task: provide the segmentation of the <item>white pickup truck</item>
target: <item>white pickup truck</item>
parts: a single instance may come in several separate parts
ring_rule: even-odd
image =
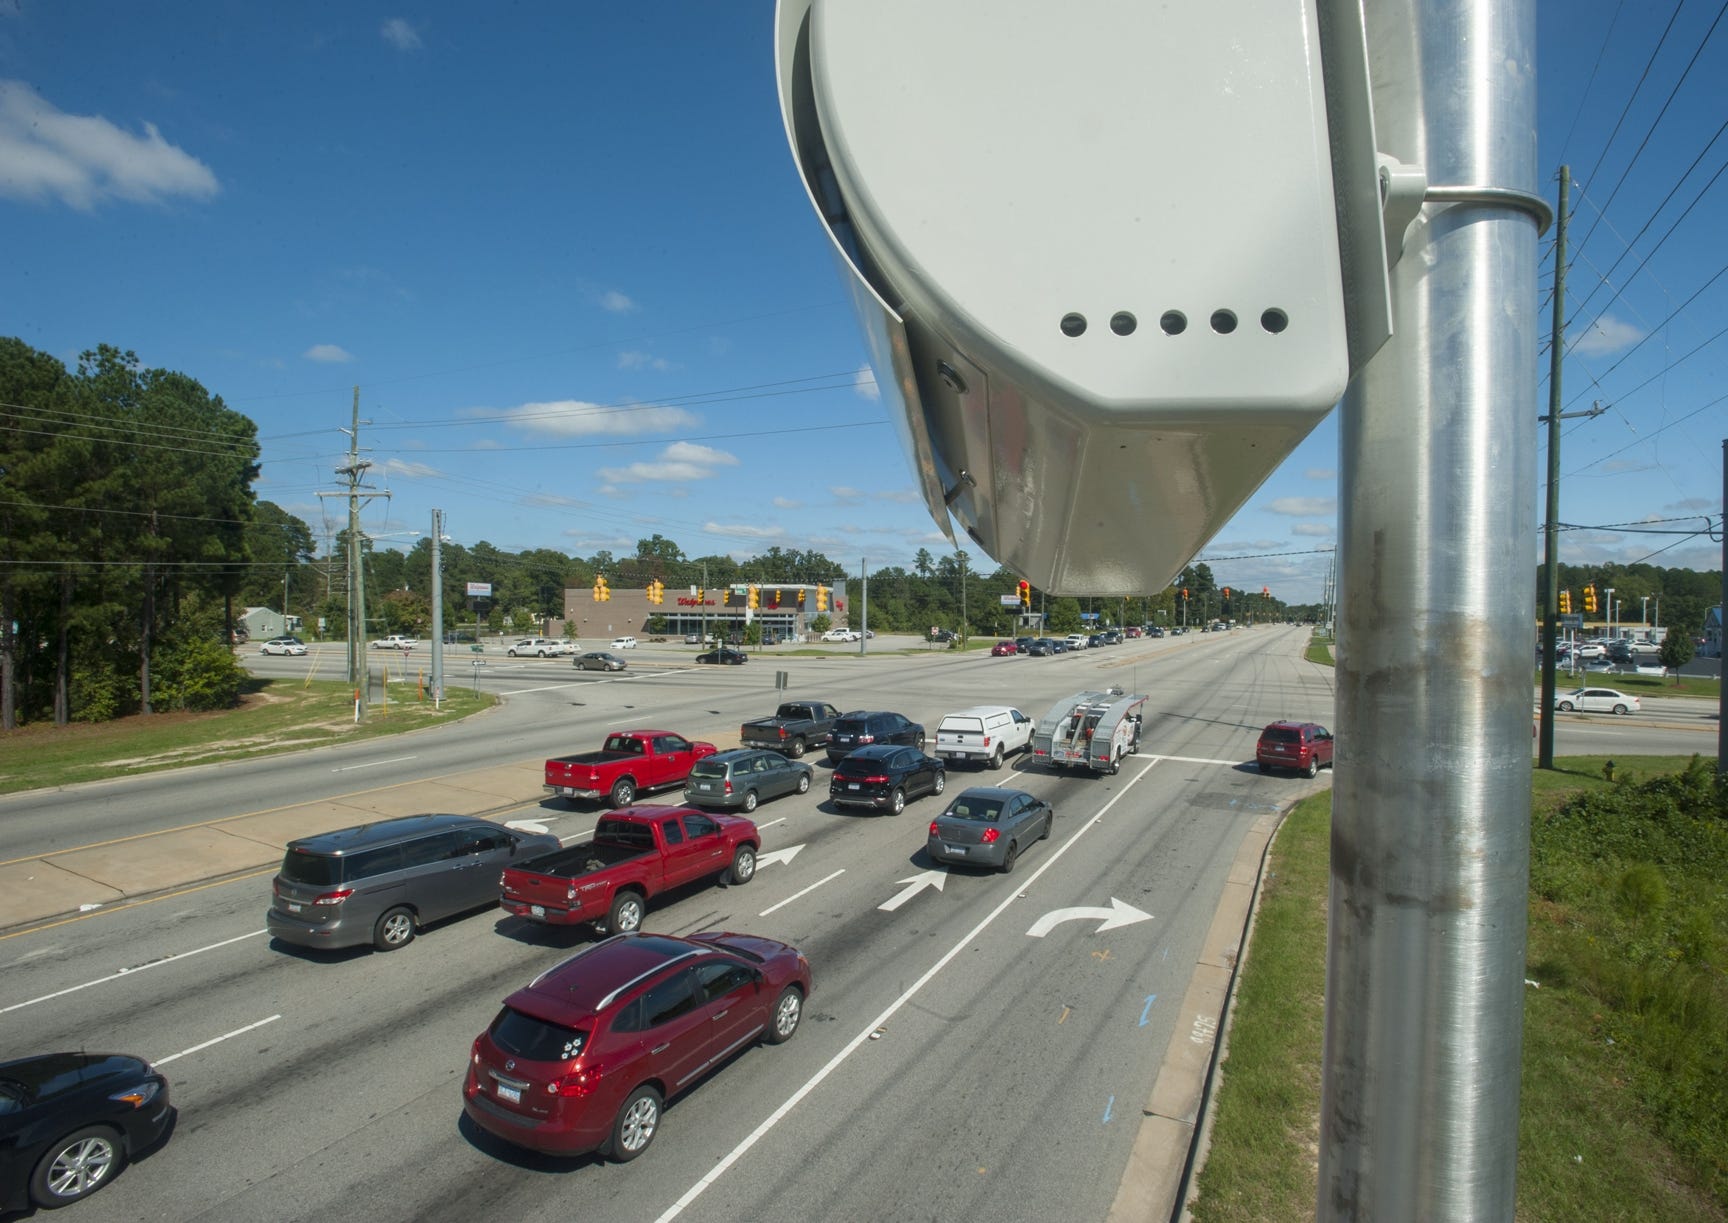
[[[410,636],[398,634],[392,634],[380,639],[370,642],[370,649],[385,649],[405,651],[413,650],[418,644],[418,640]]]

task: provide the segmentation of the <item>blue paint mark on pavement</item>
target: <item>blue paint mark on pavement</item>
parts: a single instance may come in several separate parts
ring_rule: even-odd
[[[1109,1097],[1102,1119],[1103,1124],[1108,1124],[1111,1119],[1114,1101],[1114,1095]]]
[[[1138,1026],[1145,1027],[1149,1020],[1149,1013],[1156,999],[1157,994],[1147,996],[1142,1013],[1140,1017]]]

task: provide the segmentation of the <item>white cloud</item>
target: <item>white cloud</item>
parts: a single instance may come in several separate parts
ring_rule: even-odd
[[[1291,528],[1291,534],[1296,536],[1320,538],[1330,538],[1334,533],[1334,528],[1328,525],[1316,523],[1296,523]]]
[[[1575,336],[1570,351],[1583,356],[1597,356],[1611,354],[1631,346],[1643,338],[1644,334],[1637,326],[1605,314],[1588,326],[1582,333]]]
[[[1596,471],[1605,475],[1654,470],[1655,464],[1649,461],[1636,459],[1612,459],[1603,462],[1597,466]]]
[[[1336,479],[1337,473],[1335,469],[1329,468],[1308,468],[1304,474],[1307,479],[1318,481],[1328,481]]]
[[[208,199],[220,190],[216,176],[203,162],[163,139],[155,124],[142,123],[143,135],[132,135],[102,117],[68,114],[57,109],[21,80],[0,80],[0,196],[36,201],[56,198],[81,212],[108,198],[158,204],[174,197]]]
[[[875,499],[880,501],[898,504],[922,504],[922,498],[916,491],[907,489],[883,491],[874,494]]]
[[[838,503],[844,505],[854,505],[863,499],[864,495],[861,490],[845,486],[833,486],[829,491]]]
[[[618,407],[573,400],[528,403],[509,409],[476,409],[468,415],[501,420],[515,428],[564,436],[631,436],[693,427],[701,422],[699,417],[681,408],[646,406]]]
[[[398,51],[409,52],[421,50],[423,46],[420,36],[411,24],[403,18],[390,18],[383,23],[380,31],[383,38]]]
[[[338,345],[330,344],[319,344],[311,347],[302,355],[305,359],[320,363],[349,363],[355,360],[354,356]]]
[[[859,368],[856,375],[855,390],[860,397],[872,401],[880,400],[880,389],[877,383],[873,369],[868,365],[864,365]]]
[[[388,475],[398,476],[408,479],[416,479],[443,476],[443,472],[426,464],[391,457],[382,464],[382,471]]]
[[[802,508],[803,503],[793,499],[777,496],[772,499],[772,505],[776,508],[784,510],[794,510]]]
[[[666,447],[657,460],[637,462],[624,467],[601,467],[595,475],[609,485],[649,482],[680,483],[710,478],[719,467],[739,465],[737,457],[726,452],[692,443],[680,442]],[[678,490],[667,490],[667,495],[674,495]]]
[[[1297,517],[1312,517],[1332,515],[1336,513],[1336,499],[1317,497],[1285,497],[1275,499],[1262,507],[1266,512]]]
[[[519,498],[519,503],[526,506],[563,508],[582,507],[585,503],[576,499],[560,495],[541,493],[530,493]]]
[[[714,522],[704,523],[703,530],[708,533],[724,536],[758,539],[773,539],[782,538],[785,534],[784,528],[776,526],[764,526],[749,524],[726,524]]]
[[[624,294],[615,290],[609,290],[601,295],[599,303],[604,310],[615,313],[627,313],[635,310],[638,306],[631,298]]]
[[[672,368],[672,364],[664,358],[655,357],[649,353],[633,350],[621,352],[618,357],[618,368],[625,370],[649,369],[659,372],[666,372]]]
[[[1663,508],[1667,511],[1715,511],[1720,505],[1720,501],[1702,497],[1694,497],[1668,504]]]
[[[688,442],[677,442],[668,446],[664,452],[664,457],[671,460],[691,462],[714,466],[737,466],[740,461],[735,455],[718,449]]]

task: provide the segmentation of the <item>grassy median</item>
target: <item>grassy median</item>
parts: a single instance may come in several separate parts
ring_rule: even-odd
[[[0,794],[283,752],[398,733],[454,720],[495,704],[497,698],[468,688],[448,687],[441,709],[437,709],[412,675],[383,687],[374,682],[366,723],[354,723],[354,690],[344,682],[256,678],[245,683],[240,708],[206,713],[162,713],[122,718],[106,723],[33,724],[0,736]]]
[[[1539,984],[1526,991],[1517,1216],[1529,1220],[1728,1219],[1728,891],[1728,821],[1710,766],[1670,757],[1567,758],[1535,777],[1527,977]],[[1316,1198],[1330,795],[1298,803],[1277,834],[1234,1009],[1211,1139],[1193,1216],[1201,1222],[1312,1218]]]

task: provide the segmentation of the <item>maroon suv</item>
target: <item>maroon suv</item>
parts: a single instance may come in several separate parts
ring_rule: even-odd
[[[1315,777],[1321,767],[1330,767],[1333,762],[1333,735],[1319,724],[1281,721],[1270,724],[1263,731],[1256,747],[1256,760],[1261,772],[1270,772],[1275,769],[1298,771],[1310,778]]]
[[[711,931],[688,938],[651,934],[620,934],[582,950],[511,995],[488,1029],[475,1039],[463,1089],[465,1113],[482,1128],[516,1145],[561,1156],[599,1150],[622,1163],[646,1150],[659,1125],[663,1103],[700,1079],[706,1072],[757,1041],[783,1043],[795,1033],[813,981],[807,960],[796,949],[772,939]]]

